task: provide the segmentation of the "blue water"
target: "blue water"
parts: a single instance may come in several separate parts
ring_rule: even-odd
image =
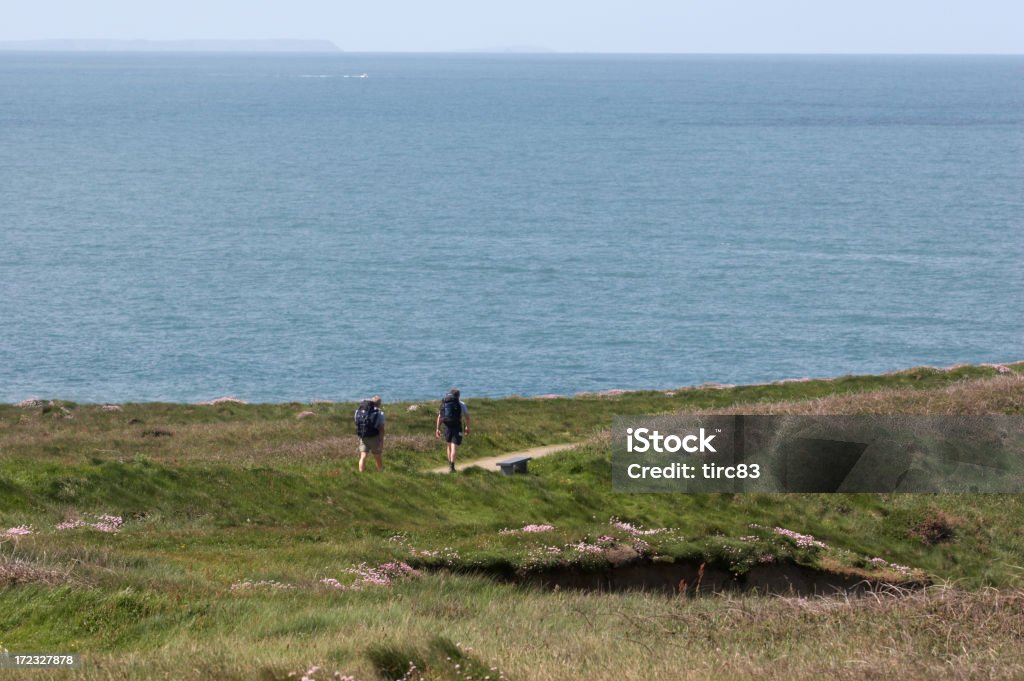
[[[0,61],[0,402],[39,396],[89,401],[200,400],[229,394],[255,401],[350,399],[378,391],[387,399],[436,397],[455,384],[469,397],[745,382],[1024,358],[1024,57],[804,57],[369,55],[287,56],[2,54]]]

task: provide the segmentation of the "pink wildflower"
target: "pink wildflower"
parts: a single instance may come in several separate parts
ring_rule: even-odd
[[[92,523],[88,523],[79,519],[75,519],[62,522],[55,525],[55,529],[60,530],[66,530],[77,529],[83,527],[89,527],[102,532],[111,534],[116,533],[122,529],[124,522],[123,517],[106,514],[95,517],[97,522]]]
[[[13,537],[24,536],[33,534],[33,530],[31,526],[23,525],[9,528],[5,531],[4,536]]]
[[[506,528],[499,531],[499,534],[506,535],[521,533],[543,533],[555,529],[554,526],[547,524],[529,524],[518,530],[515,530]]]
[[[625,531],[635,536],[648,536],[663,533],[671,530],[668,528],[660,528],[644,530],[628,522],[622,521],[615,517],[612,517],[609,522],[612,526]]]
[[[76,520],[71,520],[62,522],[55,525],[55,529],[59,530],[63,530],[76,529],[82,527],[86,525],[83,521],[75,519]]]
[[[418,577],[421,573],[404,562],[392,561],[376,567],[371,567],[364,563],[352,568],[347,569],[346,572],[358,578],[346,589],[355,590],[360,590],[365,586],[390,586],[394,579],[407,576],[412,577]],[[320,582],[333,588],[343,588],[338,581],[328,577]]]
[[[576,544],[567,544],[566,547],[571,550],[575,550],[581,553],[598,554],[602,553],[604,550],[601,546],[590,544],[584,541],[581,541]]]
[[[96,523],[92,525],[93,528],[99,531],[107,533],[115,533],[119,531],[123,525],[124,522],[122,517],[109,515],[101,515]]]
[[[811,535],[806,535],[780,527],[776,527],[772,529],[775,534],[789,538],[795,541],[798,547],[803,548],[813,547],[817,548],[826,549],[827,545],[823,542],[815,538]]]
[[[345,590],[346,588],[343,584],[336,579],[332,578],[325,578],[321,580],[320,579],[320,583],[330,588],[341,590]]]

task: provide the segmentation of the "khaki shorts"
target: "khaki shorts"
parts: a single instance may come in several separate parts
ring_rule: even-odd
[[[364,438],[360,438],[359,445],[359,451],[363,454],[370,453],[376,455],[382,454],[383,450],[383,443],[380,435],[375,435],[373,436],[368,436]]]

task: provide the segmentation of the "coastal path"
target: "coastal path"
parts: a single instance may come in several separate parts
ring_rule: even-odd
[[[468,461],[456,460],[457,469],[476,466],[492,472],[499,472],[498,462],[515,457],[526,457],[539,458],[575,447],[581,443],[575,442],[549,445],[513,452],[506,453],[501,455]],[[432,473],[449,473],[448,465],[431,469]]]

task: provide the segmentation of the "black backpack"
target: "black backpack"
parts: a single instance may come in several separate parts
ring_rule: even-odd
[[[372,401],[366,400],[360,403],[354,417],[357,435],[362,438],[375,436],[379,434],[377,426],[378,416],[380,411]]]
[[[449,393],[442,400],[440,413],[442,422],[449,427],[461,428],[461,405],[459,399],[453,395]]]

